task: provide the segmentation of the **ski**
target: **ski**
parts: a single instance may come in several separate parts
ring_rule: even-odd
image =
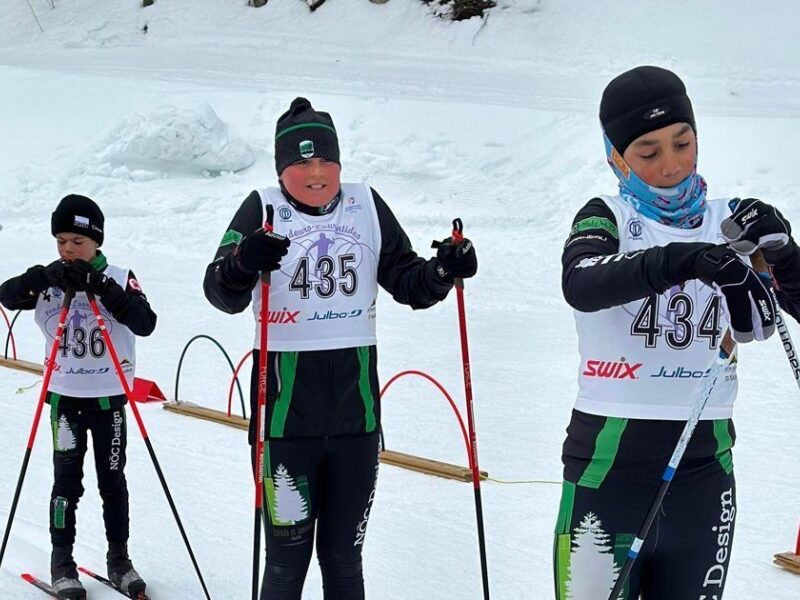
[[[150,598],[143,592],[135,596],[131,596],[118,588],[108,579],[84,567],[80,566],[79,565],[78,570],[119,593],[120,594],[133,600],[150,600]]]
[[[53,598],[61,600],[59,596],[51,586],[43,581],[28,573],[25,573],[20,575],[22,579],[31,584],[35,587],[39,589]]]

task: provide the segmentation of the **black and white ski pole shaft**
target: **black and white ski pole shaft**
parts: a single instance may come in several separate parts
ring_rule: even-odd
[[[181,535],[197,575],[205,596],[207,600],[211,600],[210,596],[198,564],[179,515],[175,504],[141,416],[136,401],[120,363],[118,356],[95,298],[93,292],[85,292],[110,356],[138,426],[156,472],[163,489]]]
[[[757,251],[750,257],[752,266],[759,274],[769,278],[771,284],[768,287],[774,301],[776,313],[775,317],[776,327],[796,383],[800,389],[800,359],[790,334],[785,320],[783,316],[775,289],[776,283],[766,262],[761,251]]]
[[[721,370],[730,358],[722,349],[726,344],[726,340],[730,334],[726,334],[720,348],[720,352],[716,358],[708,374],[705,385],[698,396],[667,466],[662,476],[662,482],[637,536],[634,540],[608,599],[613,600],[619,600],[620,596],[650,529],[659,511],[685,451],[691,439],[705,407],[712,393]]]
[[[260,279],[261,305],[259,315],[260,325],[257,409],[255,418],[256,422],[255,483],[255,507],[253,537],[252,588],[251,600],[259,600],[260,579],[261,529],[264,512],[263,508],[264,484],[264,452],[266,416],[268,335],[269,311],[269,301],[271,278],[270,271],[262,271]],[[269,232],[273,230],[274,209],[272,205],[266,205],[266,221],[264,225],[264,230]]]
[[[11,507],[0,550],[0,566],[2,564],[24,481],[38,428],[51,377],[56,365],[56,357],[62,338],[69,310],[74,294],[72,290],[67,289],[64,294],[64,298],[58,321],[56,333],[49,355],[45,364],[45,372],[41,390],[26,448]]]
[[[484,600],[489,600],[490,594],[489,589],[488,570],[481,493],[476,430],[474,417],[471,372],[468,343],[464,294],[464,278],[456,277],[454,283],[456,289],[465,392],[467,416],[471,455],[470,456],[470,466],[472,475],[475,503]],[[453,219],[452,241],[456,244],[460,244],[464,240],[462,219]]]

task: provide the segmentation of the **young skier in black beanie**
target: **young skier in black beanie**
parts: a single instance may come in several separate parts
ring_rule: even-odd
[[[735,527],[737,504],[732,455],[735,433],[731,417],[737,390],[737,344],[766,339],[775,329],[775,306],[763,280],[753,271],[746,256],[759,249],[780,286],[779,302],[796,320],[800,314],[800,251],[792,238],[790,226],[778,210],[757,199],[706,199],[706,182],[697,172],[697,124],[684,84],[676,74],[660,67],[640,66],[617,76],[606,86],[600,105],[600,118],[607,160],[618,179],[619,192],[590,199],[576,214],[563,251],[562,287],[566,301],[574,308],[580,348],[579,390],[563,447],[564,482],[555,540],[554,566],[556,598],[608,598],[630,549],[637,557],[620,599],[665,600],[723,597]],[[708,400],[644,546],[631,548],[660,486],[671,456],[695,404],[707,396]]]
[[[51,233],[56,239],[60,258],[46,266],[37,265],[0,285],[0,304],[11,310],[35,310],[35,319],[50,346],[56,334],[58,316],[67,288],[75,292],[67,319],[46,399],[50,406],[53,437],[54,483],[50,499],[51,569],[52,586],[60,598],[79,600],[87,598],[79,578],[73,552],[76,535],[76,509],[83,492],[83,463],[90,431],[108,544],[107,561],[108,577],[120,590],[134,598],[145,590],[145,583],[135,570],[128,554],[129,522],[128,490],[124,472],[126,461],[126,420],[124,406],[127,400],[85,293],[94,294],[128,379],[132,385],[135,366],[135,336],[149,336],[157,321],[132,271],[109,264],[99,247],[104,242],[104,216],[97,204],[86,196],[68,195],[62,199],[52,214]]]
[[[456,277],[472,277],[478,268],[474,248],[468,239],[458,245],[448,238],[440,246],[436,257],[426,260],[416,255],[407,236],[379,193],[364,184],[341,183],[338,137],[330,114],[314,110],[308,100],[297,97],[276,124],[275,157],[279,186],[252,192],[237,211],[205,275],[204,286],[207,299],[224,313],[239,313],[253,303],[256,322],[251,390],[251,414],[255,414],[258,388],[260,289],[259,272],[271,271],[269,328],[267,408],[264,453],[264,493],[267,517],[266,565],[261,593],[262,600],[299,600],[315,541],[326,600],[364,599],[361,554],[377,479],[380,421],[380,409],[375,326],[375,303],[379,284],[399,302],[421,310],[445,299]],[[268,204],[275,208],[274,233],[262,229]],[[255,419],[251,419],[250,442],[256,441]]]

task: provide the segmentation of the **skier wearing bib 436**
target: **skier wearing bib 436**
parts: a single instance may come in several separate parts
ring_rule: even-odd
[[[276,123],[275,157],[280,186],[252,192],[237,211],[203,281],[206,296],[215,307],[227,313],[240,313],[252,302],[257,324],[251,384],[251,414],[255,415],[258,390],[261,294],[258,272],[271,271],[269,306],[267,415],[265,424],[264,475],[267,521],[266,564],[260,598],[272,600],[300,600],[315,538],[326,600],[364,599],[361,554],[377,478],[380,418],[375,305],[379,284],[397,301],[415,308],[428,308],[446,297],[456,277],[471,277],[477,271],[476,251],[469,240],[456,244],[449,238],[440,244],[436,257],[427,261],[417,256],[398,221],[378,193],[364,184],[341,183],[338,136],[329,113],[315,111],[307,99],[297,98]],[[274,232],[263,230],[267,206],[274,208]],[[255,418],[251,418],[250,443],[255,443]]]
[[[108,545],[107,564],[109,578],[118,588],[134,597],[145,590],[145,583],[134,569],[128,554],[129,523],[128,492],[124,470],[126,462],[126,443],[125,394],[85,293],[93,292],[130,385],[133,381],[135,364],[135,335],[149,336],[155,328],[156,318],[131,270],[108,264],[105,255],[98,250],[104,239],[104,217],[96,203],[85,196],[70,195],[63,198],[52,215],[51,232],[56,239],[60,259],[44,267],[37,265],[0,286],[0,303],[12,310],[35,310],[35,319],[46,339],[46,356],[55,337],[66,288],[75,292],[70,308],[46,398],[50,405],[53,442],[54,483],[50,502],[51,574],[53,586],[61,598],[80,599],[87,597],[78,577],[72,550],[76,535],[76,509],[82,493],[83,464],[90,430]]]
[[[772,270],[782,308],[797,318],[800,313],[800,251],[792,238],[789,224],[776,209],[758,200],[706,199],[706,181],[696,172],[697,142],[693,109],[681,79],[667,69],[645,66],[621,74],[608,84],[601,99],[600,114],[608,162],[619,179],[619,194],[592,198],[576,215],[562,255],[564,297],[575,310],[580,355],[579,390],[563,448],[564,482],[554,548],[555,596],[560,600],[603,600],[608,597],[634,538],[638,534],[693,405],[714,375],[719,374],[703,413],[620,599],[664,600],[723,597],[737,509],[731,450],[736,435],[730,418],[737,391],[736,343],[767,339],[775,329],[775,307],[766,284],[736,252],[747,254],[759,249]],[[714,366],[719,354],[726,358],[724,366]]]

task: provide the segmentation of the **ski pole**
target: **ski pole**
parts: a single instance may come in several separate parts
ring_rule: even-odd
[[[58,321],[56,333],[48,358],[45,364],[46,369],[40,395],[35,412],[34,418],[16,487],[8,520],[0,549],[0,566],[4,556],[26,473],[39,424],[43,407],[52,373],[56,368],[56,357],[65,327],[67,317],[74,294],[73,290],[67,289],[64,294],[64,298]]]
[[[269,298],[271,278],[269,271],[262,271],[260,279],[261,292],[259,357],[258,374],[258,392],[256,424],[255,496],[255,503],[253,547],[252,600],[258,600],[260,584],[259,580],[261,543],[260,538],[262,517],[263,519],[264,453],[267,383],[267,362],[268,346],[267,342],[269,314]],[[266,221],[264,225],[264,230],[270,233],[273,229],[274,210],[272,205],[266,205]]]
[[[117,354],[104,320],[100,311],[93,293],[87,290],[86,295],[109,353],[122,386],[136,421],[149,454],[186,547],[204,593],[207,600],[211,600],[208,590],[174,502],[172,496],[138,409],[137,403],[122,368]]]
[[[608,599],[613,600],[618,600],[648,533],[658,513],[685,451],[690,441],[704,409],[711,395],[722,368],[726,363],[728,359],[727,353],[722,352],[722,348],[725,344],[724,338],[720,352],[716,358],[708,374],[706,384],[698,396],[667,466],[662,476],[662,482],[638,534],[634,540]]]
[[[476,512],[484,600],[489,600],[488,566],[487,562],[480,483],[480,475],[478,459],[477,438],[474,418],[472,385],[467,333],[463,278],[456,277],[454,283],[456,289],[465,393],[469,436],[471,453],[470,457]],[[452,240],[456,244],[463,243],[463,222],[459,218],[453,220]]]
[[[776,326],[785,352],[796,383],[800,388],[800,361],[794,344],[783,316],[775,289],[776,283],[766,262],[761,251],[756,251],[751,257],[751,263],[756,272],[770,278],[771,285],[768,288],[772,296],[775,306],[776,313],[775,316]]]

